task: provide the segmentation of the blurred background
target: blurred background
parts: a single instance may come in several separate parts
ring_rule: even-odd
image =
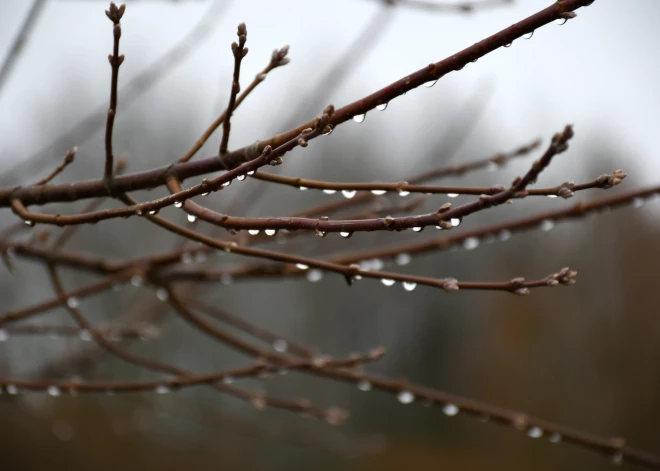
[[[606,436],[623,436],[633,447],[660,453],[660,315],[656,290],[660,231],[657,204],[648,203],[513,236],[510,240],[416,257],[405,267],[386,265],[389,269],[463,280],[505,280],[519,275],[535,280],[568,265],[579,272],[579,285],[517,297],[501,293],[447,293],[419,288],[412,293],[368,281],[348,289],[342,278],[328,275],[316,284],[300,279],[209,284],[198,296],[303,344],[340,356],[384,345],[390,353],[368,369]],[[291,64],[273,72],[233,115],[230,147],[239,148],[311,119],[330,103],[340,107],[468,46],[550,4],[549,0],[523,0],[466,14],[383,4],[374,0],[302,1],[298,0],[130,1],[122,22],[120,90],[114,149],[126,158],[131,172],[168,164],[185,152],[227,104],[233,63],[230,47],[238,22],[247,22],[249,53],[241,66],[243,88],[268,63],[272,50],[290,44]],[[657,134],[660,107],[657,21],[660,2],[599,0],[563,26],[553,24],[442,79],[431,89],[421,87],[393,101],[384,112],[371,111],[363,123],[348,122],[304,150],[290,153],[278,174],[337,181],[399,181],[428,169],[492,156],[543,137],[544,144],[567,123],[575,124],[576,137],[538,182],[549,187],[568,180],[587,181],[621,167],[630,176],[609,194],[658,183]],[[320,407],[336,405],[352,412],[346,424],[336,427],[278,410],[257,411],[249,404],[201,387],[172,394],[54,397],[39,393],[0,396],[0,452],[4,469],[174,470],[179,468],[364,470],[437,469],[505,470],[604,469],[608,458],[568,445],[530,439],[523,433],[460,415],[449,419],[439,409],[399,404],[394,396],[291,372],[265,382],[245,381],[249,387],[287,398],[307,398]],[[72,145],[80,148],[75,162],[58,181],[99,178],[103,163],[103,130],[109,92],[111,31],[104,1],[47,0],[39,10],[32,30],[0,90],[0,180],[3,186],[31,182],[49,173]],[[144,379],[154,376],[110,357],[85,356],[86,362],[66,360],[90,344],[76,337],[13,336],[0,343],[0,376],[35,378],[41,376]],[[164,308],[157,338],[129,344],[134,351],[207,373],[244,364],[249,360],[201,335]],[[178,239],[135,217],[82,227],[68,247],[120,259],[170,250]],[[246,216],[283,215],[342,197],[247,180],[207,198],[213,209],[241,208]],[[0,272],[0,313],[53,297],[43,265],[17,260],[15,273]],[[157,304],[153,291],[130,286],[81,301],[80,310],[99,323]],[[347,241],[336,236],[281,245],[277,250],[322,254],[434,237],[425,233],[357,234]],[[530,198],[465,219],[458,231],[591,200],[605,194],[595,189],[571,200]],[[0,18],[0,57],[6,57],[33,2],[3,0]],[[500,169],[445,181],[449,184],[479,186],[506,184],[529,168],[530,159],[519,159]],[[27,323],[71,322],[60,308]],[[63,270],[68,289],[90,282],[87,275]],[[431,195],[421,211],[437,209],[447,198]],[[202,157],[217,153],[219,133],[201,151]],[[13,213],[1,211],[0,228],[16,223]],[[204,262],[221,266],[243,260],[226,256]],[[172,208],[162,214],[183,223],[185,216]],[[143,200],[163,193],[157,190],[135,196]]]

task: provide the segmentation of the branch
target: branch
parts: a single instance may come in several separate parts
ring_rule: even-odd
[[[240,67],[242,59],[247,55],[248,49],[244,47],[247,37],[247,30],[244,22],[239,24],[237,33],[239,40],[238,45],[236,42],[232,43],[232,51],[234,58],[234,68],[232,86],[230,94],[229,103],[225,115],[223,126],[223,132],[219,152],[221,156],[227,153],[227,148],[231,126],[230,121],[232,113],[236,105],[236,98],[240,90],[240,85],[239,81],[240,75]]]

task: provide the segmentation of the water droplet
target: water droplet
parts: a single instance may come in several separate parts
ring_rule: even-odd
[[[239,181],[243,181],[245,180],[247,176],[244,174],[237,176],[237,180]]]
[[[397,396],[398,401],[402,404],[409,404],[413,402],[415,398],[413,394],[407,391],[401,391]]]
[[[251,176],[255,174],[255,170],[250,170],[252,171],[248,171],[247,174],[249,176]]]
[[[260,232],[260,230],[258,229],[249,229],[248,232],[251,235],[255,236],[259,234]]]
[[[429,81],[425,83],[424,82],[424,87],[429,88],[433,87],[438,81],[437,79],[435,80]]]
[[[196,222],[197,218],[198,217],[192,214],[188,214],[187,216],[188,222],[192,223]]]
[[[463,241],[463,248],[467,250],[471,250],[476,249],[480,244],[480,240],[476,237],[469,237]]]
[[[408,265],[411,262],[412,258],[409,254],[405,253],[401,253],[397,255],[395,259],[395,263],[400,266]]]
[[[303,186],[299,186],[299,190],[301,191],[305,191],[309,188]]]
[[[171,391],[168,385],[158,385],[154,390],[156,394],[166,394],[170,392]]]
[[[383,111],[387,109],[388,103],[384,103],[376,106],[376,110],[381,111]]]
[[[501,241],[506,241],[510,239],[512,235],[511,231],[505,229],[505,230],[500,231],[498,235],[498,239]]]
[[[296,267],[301,270],[306,270],[310,267],[308,265],[301,263],[296,263]]]
[[[563,25],[567,22],[567,18],[559,18],[555,20],[554,23],[558,25]]]
[[[181,208],[183,206],[183,202],[179,201],[175,201],[174,206],[177,208]]]
[[[640,198],[634,198],[632,201],[632,206],[635,208],[640,208],[645,204],[644,199]]]
[[[2,329],[0,329],[0,342],[6,342],[9,338],[9,334],[6,330]]]
[[[328,125],[329,126],[325,126],[321,133],[323,136],[327,136],[331,134],[333,132],[333,128],[332,127]]]
[[[458,227],[461,223],[462,222],[461,218],[451,218],[450,221],[453,227]]]
[[[88,342],[92,340],[92,335],[90,331],[86,329],[82,329],[79,333],[79,337],[81,341]]]
[[[612,455],[612,463],[616,465],[620,465],[623,461],[623,454],[620,452],[618,452]]]
[[[532,438],[538,438],[542,437],[544,432],[541,428],[534,426],[530,428],[529,428],[527,432],[527,435]]]
[[[159,288],[156,292],[156,297],[161,301],[167,301],[169,297],[169,295],[167,289],[163,288]]]
[[[543,231],[551,231],[555,226],[555,222],[549,219],[545,220],[543,220],[540,225],[540,229]]]
[[[201,193],[201,196],[206,196],[210,193],[208,192],[203,192],[205,193]]]
[[[277,233],[277,229],[267,229],[264,231],[266,235],[271,237],[276,235]]]
[[[47,388],[47,392],[50,396],[55,397],[59,396],[62,394],[58,386],[52,385]]]
[[[150,215],[156,215],[158,212],[159,211],[155,209],[150,211],[147,213]]]
[[[19,392],[17,387],[16,386],[12,384],[8,384],[5,388],[7,393],[11,395],[15,395]]]
[[[560,434],[555,432],[556,433],[552,433],[549,437],[549,441],[552,443],[556,443],[560,442],[562,437],[561,436]]]
[[[455,198],[459,196],[457,193],[449,193],[446,195],[450,198]]]
[[[454,416],[458,414],[460,410],[459,407],[454,404],[448,403],[443,406],[442,410],[445,415],[450,416]]]
[[[323,193],[330,195],[334,194],[338,191],[337,190],[331,189],[325,189],[324,188]]]
[[[372,190],[371,192],[373,195],[380,196],[385,194],[386,192],[386,190]]]
[[[348,238],[352,236],[352,232],[343,231],[341,232],[340,233],[341,237],[346,238]]]
[[[232,181],[233,180],[228,180],[230,181],[224,182],[221,186],[222,188],[226,188],[226,187],[230,186],[230,185]]]
[[[534,33],[534,31],[532,31],[527,33],[522,36],[525,39],[531,39],[533,37]]]
[[[351,199],[356,195],[357,191],[355,190],[342,190],[342,194],[345,198],[350,199]]]
[[[130,281],[131,285],[135,287],[139,287],[142,285],[143,281],[142,277],[139,275],[134,275],[131,279]]]
[[[388,287],[393,285],[395,284],[395,280],[384,278],[382,278],[381,281],[382,284]]]
[[[413,282],[405,281],[403,283],[403,287],[406,291],[410,292],[414,290],[416,288],[417,284],[418,283]]]
[[[546,196],[549,198],[557,198],[558,196],[554,194],[550,194]]]
[[[506,44],[505,43],[504,47],[507,48],[511,47],[513,43],[514,42],[511,42]]]
[[[323,273],[321,270],[317,269],[313,269],[308,271],[306,277],[308,281],[312,282],[316,282],[320,281],[323,277]]]
[[[404,197],[409,195],[410,193],[409,191],[403,190],[399,190],[398,192],[399,196]]]
[[[193,262],[192,256],[190,253],[186,252],[187,253],[182,254],[181,258],[181,262],[184,264],[189,264]]]
[[[421,232],[424,228],[424,226],[415,226],[411,229],[415,232]]]
[[[288,348],[288,344],[285,340],[281,339],[278,339],[273,342],[273,348],[278,352],[283,353],[287,352]]]
[[[72,296],[67,299],[66,303],[69,308],[74,309],[78,307],[80,303],[78,298],[74,296]]]
[[[363,123],[366,117],[366,113],[364,114],[360,114],[353,116],[353,120],[358,123]]]
[[[233,384],[235,380],[234,379],[233,377],[229,376],[222,378],[223,385],[224,384]]]
[[[358,390],[363,391],[363,392],[370,391],[372,388],[372,386],[370,382],[365,380],[362,380],[358,382],[357,385]]]

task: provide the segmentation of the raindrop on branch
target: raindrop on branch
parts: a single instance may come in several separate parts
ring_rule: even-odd
[[[330,195],[334,194],[338,191],[337,190],[331,189],[325,189],[324,188],[323,193]]]
[[[388,103],[384,103],[376,106],[376,110],[381,111],[383,111],[387,109]]]
[[[192,214],[188,214],[187,217],[189,223],[193,223],[196,222],[197,218],[198,217]]]
[[[416,288],[417,284],[418,283],[408,281],[404,281],[403,283],[403,287],[406,291],[410,292],[414,290]]]
[[[415,398],[413,394],[411,392],[407,391],[401,391],[397,396],[398,401],[402,404],[409,404],[413,402]]]
[[[381,281],[382,284],[388,287],[392,286],[395,284],[395,280],[384,278],[382,278]]]
[[[522,36],[525,39],[531,39],[533,37],[534,33],[534,31],[532,31],[527,33]]]
[[[386,192],[386,190],[372,190],[371,192],[373,195],[380,196],[385,194]]]
[[[459,407],[454,404],[448,403],[443,406],[442,410],[445,415],[449,416],[453,416],[457,415],[460,410]]]
[[[273,347],[276,351],[280,353],[284,353],[287,352],[288,348],[288,344],[285,340],[281,339],[278,339],[273,342]]]
[[[433,87],[438,81],[437,79],[435,80],[429,81],[425,83],[424,82],[424,87],[429,88]]]
[[[352,199],[356,194],[357,193],[356,190],[342,190],[342,194],[345,198],[350,199]]]
[[[174,206],[177,208],[181,208],[183,206],[183,202],[179,201],[175,201]]]
[[[357,387],[359,390],[364,392],[369,391],[372,389],[372,386],[370,382],[365,380],[362,380],[357,383]]]
[[[316,282],[320,281],[323,277],[323,273],[321,270],[317,269],[313,269],[308,271],[306,275],[306,279],[311,282]]]
[[[366,118],[366,113],[364,114],[360,114],[353,116],[353,120],[357,123],[363,123]]]

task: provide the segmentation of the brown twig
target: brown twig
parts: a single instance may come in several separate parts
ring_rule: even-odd
[[[229,101],[223,123],[223,130],[219,152],[221,156],[227,153],[228,142],[231,126],[230,119],[236,105],[236,98],[240,90],[240,68],[242,60],[247,54],[248,50],[245,46],[247,35],[247,30],[244,22],[239,24],[237,33],[238,37],[238,43],[234,42],[231,46],[234,59],[234,68],[232,84]]]

